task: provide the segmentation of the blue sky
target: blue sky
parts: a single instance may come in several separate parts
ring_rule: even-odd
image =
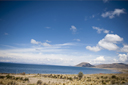
[[[102,0],[100,1],[10,1],[12,2],[6,1],[7,2],[1,1],[0,4],[0,62],[28,63],[41,64],[64,65],[75,65],[81,62],[88,62],[93,64],[110,63],[128,63],[128,35],[127,37],[128,29],[128,1],[116,1]]]

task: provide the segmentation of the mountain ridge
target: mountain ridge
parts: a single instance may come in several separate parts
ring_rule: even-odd
[[[82,62],[78,64],[75,66],[80,67],[90,67],[103,68],[115,68],[128,69],[128,64],[122,63],[117,63],[107,64],[93,65],[87,62]]]
[[[103,64],[97,65],[94,67],[101,68],[117,68],[128,69],[128,64],[120,63],[113,63],[111,64]]]

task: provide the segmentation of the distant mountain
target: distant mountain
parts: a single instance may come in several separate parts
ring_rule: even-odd
[[[80,67],[96,67],[94,65],[90,65],[92,64],[85,62],[83,62],[75,66]]]
[[[115,63],[111,64],[106,64],[96,65],[97,68],[117,68],[128,69],[128,64],[120,63]]]

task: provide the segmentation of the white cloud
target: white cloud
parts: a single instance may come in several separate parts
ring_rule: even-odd
[[[33,39],[31,39],[31,43],[34,44],[39,44],[39,42]]]
[[[83,60],[84,57],[86,60],[85,56],[82,55],[85,54],[80,52],[77,54],[73,51],[75,50],[69,49],[70,44],[71,45],[75,45],[71,43],[63,43],[65,44],[60,44],[56,45],[58,44],[48,47],[42,47],[41,45],[36,47],[37,46],[26,48],[17,48],[19,47],[11,49],[10,48],[8,49],[0,49],[0,61],[6,62],[9,61],[7,62],[23,63],[28,63],[39,64],[46,63],[44,64],[59,65],[75,65],[79,62]],[[55,45],[55,47],[59,45],[60,45],[61,45],[60,48],[54,48]],[[67,46],[68,46],[68,48],[64,48]],[[79,55],[79,59],[78,57]]]
[[[125,13],[124,10],[126,9],[115,9],[115,12],[114,10],[113,15],[117,15],[118,17],[121,13]]]
[[[45,42],[46,43],[41,43],[41,45],[46,46],[51,46],[51,45]]]
[[[52,41],[46,40],[46,42],[50,43]]]
[[[114,56],[108,56],[104,55],[106,56],[102,55],[94,55],[95,57],[91,60],[91,64],[97,65],[100,64],[106,64],[119,63],[118,59]]]
[[[96,46],[90,47],[92,46],[87,46],[86,49],[88,49],[88,50],[96,52],[101,50],[102,49],[98,46]]]
[[[105,18],[105,17],[109,17],[111,19],[115,17],[116,16],[120,16],[118,15],[122,14],[126,12],[124,10],[126,9],[116,9],[113,11],[109,11],[101,14],[101,16]]]
[[[43,43],[35,40],[33,39],[31,39],[31,43],[34,44],[40,44],[44,46],[52,46],[46,42],[52,42],[47,40],[45,40],[47,41]]]
[[[107,59],[106,61],[104,57],[105,56],[101,56],[97,57],[91,61],[93,64],[99,64],[108,63]]]
[[[118,60],[114,58],[114,60],[113,58],[114,63],[118,63]]]
[[[73,24],[70,29],[74,34],[77,30],[77,29]]]
[[[4,35],[8,35],[8,33],[4,33]]]
[[[15,62],[21,63],[19,62],[24,63],[30,63],[39,64],[46,63],[44,64],[59,65],[72,65],[72,61],[73,62],[71,58],[70,59],[69,55],[59,54],[40,54],[39,52],[35,53],[33,53],[37,51],[35,50],[36,51],[32,50],[34,51],[28,51],[27,48],[25,53],[23,48],[22,50],[20,49],[21,50],[17,49],[15,50],[0,50],[0,61],[7,62],[13,62],[17,63]],[[73,55],[72,57],[74,57]]]
[[[98,27],[92,26],[92,28],[97,30],[97,33],[102,33],[100,32],[104,30]]]
[[[127,62],[128,60],[128,52],[126,56],[126,54],[121,54],[117,55],[119,56],[119,60],[123,62]]]
[[[82,41],[79,39],[73,39],[77,41]]]
[[[105,61],[105,60],[104,56],[99,56],[101,57],[98,57],[94,60],[97,61]]]
[[[100,34],[102,31],[107,34],[109,33],[109,30],[105,30],[105,29],[93,26],[92,27],[92,28],[97,30],[97,34],[98,32]]]
[[[115,44],[110,42],[107,42],[103,39],[98,42],[99,46],[100,46],[108,50],[117,50],[118,48],[119,47]]]
[[[72,43],[65,43],[63,44],[57,44],[63,46],[72,45],[76,45]]]
[[[118,43],[116,42],[123,41],[123,38],[122,38],[116,34],[108,34],[104,37],[106,38],[104,38],[98,42],[98,45],[106,49],[111,50],[117,50],[119,47],[115,44]]]
[[[108,2],[110,0],[103,0],[104,3]]]
[[[104,33],[108,34],[109,32],[109,30],[104,30]]]
[[[124,45],[122,49],[121,47],[121,52],[128,52],[128,45]]]
[[[110,32],[113,33],[113,31]]]
[[[96,46],[96,47],[95,46],[94,47],[87,46],[86,49],[91,50],[91,51],[95,51],[95,52],[100,51],[103,48],[108,50],[117,50],[119,47],[116,45],[117,44],[117,42],[120,42],[123,41],[123,38],[121,38],[120,36],[117,35],[117,34],[107,34],[103,39],[98,42],[98,45]],[[99,46],[97,47],[97,46]]]
[[[123,38],[122,38],[116,34],[107,34],[104,39],[106,42],[117,43],[119,41],[123,41]]]

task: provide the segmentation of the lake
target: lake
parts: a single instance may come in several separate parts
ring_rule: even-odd
[[[36,74],[34,73],[38,74],[36,73],[45,74],[78,74],[80,71],[84,73],[85,74],[90,74],[105,73],[119,73],[113,70],[102,69],[96,68],[82,67],[68,66],[64,66],[50,65],[46,65],[30,64],[26,64],[10,63],[0,63],[0,73],[20,73],[24,72],[27,73],[31,73],[32,75],[32,73]]]

